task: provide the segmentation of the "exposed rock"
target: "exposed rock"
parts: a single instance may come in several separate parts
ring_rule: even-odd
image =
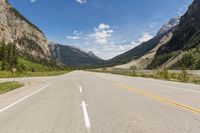
[[[157,54],[157,56],[168,53],[180,50],[184,50],[189,49],[198,45],[200,45],[199,34],[200,36],[200,0],[194,0],[192,4],[190,6],[188,10],[181,18],[180,23],[178,27],[174,32],[174,34],[171,40],[165,45],[160,48]]]
[[[175,17],[171,19],[170,20],[167,24],[163,25],[161,29],[157,32],[157,35],[165,34],[166,33],[174,27],[178,25],[180,20],[180,17]]]
[[[198,57],[200,54],[197,50],[199,49],[200,45],[200,0],[194,0],[192,4],[189,7],[187,12],[181,17],[179,25],[177,27],[173,33],[171,40],[167,43],[161,46],[158,50],[155,57],[149,66],[150,69],[153,69],[161,67],[161,68],[165,67],[169,68],[182,69],[199,69],[200,67],[200,61]],[[193,54],[196,56],[192,56],[188,58],[184,55],[189,51],[191,51],[191,50],[195,51],[196,50],[196,53],[191,53],[191,55]]]
[[[20,51],[21,55],[25,53],[30,55],[36,58],[49,60],[50,58],[50,54],[47,43],[47,40],[44,34],[34,25],[30,22],[17,11],[9,4],[7,0],[0,0],[0,41],[4,41],[8,43],[16,43],[17,46]]]
[[[173,34],[173,31],[171,31],[167,33],[160,39],[160,41],[155,48],[154,48],[138,59],[136,59],[128,63],[123,65],[115,66],[117,68],[124,68],[122,69],[127,68],[125,69],[132,67],[130,66],[134,66],[138,68],[136,69],[145,69],[150,62],[151,62],[154,57],[156,53],[159,48],[160,47],[166,43],[170,40]]]

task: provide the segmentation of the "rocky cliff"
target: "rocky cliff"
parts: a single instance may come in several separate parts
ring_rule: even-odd
[[[161,66],[164,67],[174,69],[200,69],[200,40],[200,0],[194,0],[192,4],[189,7],[187,12],[181,17],[180,22],[178,26],[173,33],[173,35],[170,41],[159,48],[154,59],[150,65],[149,64],[150,68],[157,68]]]
[[[44,60],[49,60],[50,58],[50,54],[47,43],[47,40],[44,34],[34,25],[24,17],[16,10],[11,6],[7,0],[0,0],[0,42],[5,41],[7,43],[15,43],[21,54],[21,55],[25,55],[30,56],[36,59]]]
[[[180,20],[180,17],[175,17],[171,19],[170,20],[170,21],[166,24],[161,27],[161,28],[157,33],[157,35],[165,34],[166,33],[174,27],[178,25]]]
[[[174,32],[174,34],[170,42],[160,48],[158,53],[157,54],[158,56],[164,54],[169,53],[175,51],[182,50],[186,50],[196,46],[200,44],[199,38],[200,34],[200,0],[194,0],[192,4],[189,6],[188,10],[181,18],[180,23],[178,27]]]

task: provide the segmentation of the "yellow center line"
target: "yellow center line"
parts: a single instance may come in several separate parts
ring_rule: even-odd
[[[118,86],[124,89],[140,94],[153,99],[161,102],[165,103],[181,108],[188,110],[189,110],[196,113],[200,113],[200,110],[198,109],[192,108],[194,107],[189,106],[179,103],[176,102],[162,97],[148,92],[138,89],[137,89],[133,87],[131,87],[127,85],[119,83],[118,85],[117,83]]]

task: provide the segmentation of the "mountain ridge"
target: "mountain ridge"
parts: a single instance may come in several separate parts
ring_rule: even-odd
[[[77,67],[88,67],[100,62],[104,61],[98,57],[94,54],[90,52],[85,52],[85,51],[80,49],[73,46],[64,45],[56,43],[51,43],[53,42],[49,43],[49,48],[53,59],[64,64],[68,66]]]
[[[101,64],[102,66],[111,67],[115,66],[118,67],[124,67],[125,64],[130,64],[130,62],[139,60],[141,58],[147,54],[159,45],[163,45],[163,41],[166,40],[168,41],[169,38],[171,38],[171,35],[173,31],[174,31],[177,26],[179,21],[179,17],[176,17],[171,19],[159,29],[156,36],[155,36],[151,39],[145,42],[144,42],[128,51],[117,56],[111,59],[106,61]],[[144,62],[149,63],[152,59],[153,58],[152,55],[150,59],[146,59],[149,61],[144,61],[145,59],[142,60],[143,64],[142,62],[143,66],[138,68],[142,69],[140,68],[144,69],[147,64],[144,64]],[[141,66],[138,64],[133,64],[136,66]],[[155,50],[153,55],[157,53],[156,52]],[[156,51],[158,49],[157,47]],[[168,28],[165,28],[166,27]]]
[[[174,32],[174,33],[171,40],[167,43],[159,48],[154,59],[148,68],[151,69],[158,68],[167,62],[176,58],[178,58],[177,60],[173,62],[170,66],[167,66],[167,68],[174,69],[200,69],[200,41],[200,1],[198,0],[194,0],[190,6],[189,7],[186,13],[181,17],[180,22],[180,23]]]
[[[180,21],[180,17],[174,17],[170,19],[168,23],[165,24],[158,30],[157,35],[165,34],[166,33],[174,27],[178,25]]]

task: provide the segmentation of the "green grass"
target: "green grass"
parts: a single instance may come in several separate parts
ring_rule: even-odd
[[[19,68],[22,67],[26,67],[24,68],[28,71],[47,71],[51,70],[51,68],[47,66],[40,64],[29,61],[22,58],[19,58],[18,60]]]
[[[70,71],[66,71],[62,70],[64,71],[50,71],[36,72],[30,72],[22,73],[18,72],[16,73],[16,77],[25,77],[23,76],[29,77],[33,77],[48,76],[53,76],[65,74],[69,72]],[[0,78],[12,78],[13,77],[13,73],[12,73],[8,71],[0,71]]]
[[[24,85],[18,82],[3,82],[5,83],[0,83],[0,94],[13,90],[19,88],[23,86]]]
[[[43,76],[53,76],[60,75],[68,73],[68,71],[46,71],[42,72],[27,72],[26,76],[28,77],[32,77]]]
[[[13,74],[11,72],[5,71],[0,71],[0,78],[6,78],[13,77]]]
[[[19,58],[18,60],[18,64],[17,71],[15,75],[15,77],[25,77],[23,76],[29,77],[33,77],[46,76],[50,76],[61,75],[69,72],[69,70],[65,70],[60,68],[54,68],[50,66],[45,65],[36,63],[26,60],[22,58]],[[8,71],[1,71],[0,69],[0,78],[12,78],[14,76],[12,72]],[[1,65],[1,61],[0,63]]]

